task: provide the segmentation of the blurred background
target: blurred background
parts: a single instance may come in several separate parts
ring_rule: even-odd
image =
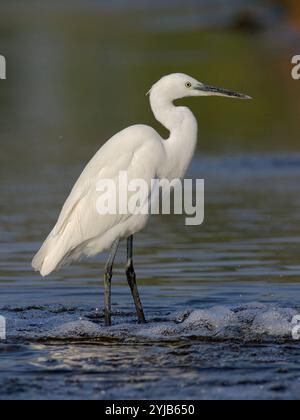
[[[61,162],[65,163],[84,162],[113,134],[128,125],[143,122],[155,125],[145,94],[153,83],[164,74],[172,72],[186,72],[207,83],[248,93],[256,99],[252,103],[244,104],[219,99],[191,100],[187,101],[200,121],[201,135],[199,150],[212,154],[287,151],[299,151],[300,83],[291,79],[291,57],[300,52],[300,3],[296,0],[118,0],[33,1],[2,0],[0,18],[0,53],[7,58],[7,81],[0,81],[0,121],[1,145],[0,166],[12,168],[20,174],[24,165],[28,171],[33,164],[35,173],[46,163]]]

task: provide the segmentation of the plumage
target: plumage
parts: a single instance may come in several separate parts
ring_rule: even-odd
[[[98,197],[97,184],[101,179],[107,179],[118,180],[119,171],[127,171],[129,180],[142,178],[151,186],[151,180],[159,176],[157,171],[165,152],[160,139],[154,130],[149,127],[138,125],[126,129],[115,136],[103,146],[86,167],[75,185],[62,210],[57,223],[39,252],[33,260],[33,267],[44,276],[59,268],[85,256],[90,257],[110,248],[116,237],[126,237],[135,233],[144,227],[148,217],[144,215],[98,215],[96,207],[96,202]]]
[[[156,118],[160,122],[170,131],[170,137],[165,140],[151,127],[144,125],[135,125],[120,132],[111,138],[98,152],[89,163],[77,181],[61,212],[57,223],[41,248],[33,260],[33,268],[45,276],[65,265],[85,257],[90,257],[110,248],[115,241],[128,238],[142,229],[147,223],[149,215],[133,214],[99,215],[96,210],[97,192],[97,183],[101,180],[106,179],[117,180],[120,171],[127,171],[129,181],[133,179],[144,179],[150,185],[153,178],[166,178],[170,180],[184,177],[195,150],[197,138],[197,122],[191,111],[187,108],[174,106],[174,100],[189,96],[206,96],[213,95],[239,97],[245,99],[249,98],[243,95],[206,86],[189,76],[182,74],[173,74],[164,77],[151,88],[150,95],[151,107]]]

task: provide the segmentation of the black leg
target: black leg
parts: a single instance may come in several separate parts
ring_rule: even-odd
[[[133,264],[133,236],[128,237],[127,246],[127,263],[126,272],[128,283],[129,284],[134,301],[139,322],[140,323],[146,323],[146,321],[144,313],[139,294],[136,281],[136,277]]]
[[[113,266],[116,255],[119,245],[119,240],[116,240],[112,246],[110,254],[105,268],[104,282],[105,302],[104,300],[105,310],[104,308],[105,316],[105,326],[111,326],[111,283],[113,271]]]

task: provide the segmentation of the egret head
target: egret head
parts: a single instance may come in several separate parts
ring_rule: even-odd
[[[165,76],[161,79],[154,85],[150,91],[150,94],[155,93],[165,97],[168,100],[172,101],[183,98],[188,97],[213,96],[220,96],[229,98],[242,99],[252,99],[248,96],[240,93],[235,92],[225,89],[218,88],[204,84],[200,82],[192,77],[181,73],[176,73]]]

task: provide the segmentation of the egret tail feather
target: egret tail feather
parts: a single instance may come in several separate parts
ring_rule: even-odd
[[[61,240],[60,236],[54,236],[50,235],[46,240],[39,251],[34,258],[32,262],[32,265],[35,271],[39,272],[44,277],[49,275],[59,267],[61,261],[64,256],[61,251]]]

